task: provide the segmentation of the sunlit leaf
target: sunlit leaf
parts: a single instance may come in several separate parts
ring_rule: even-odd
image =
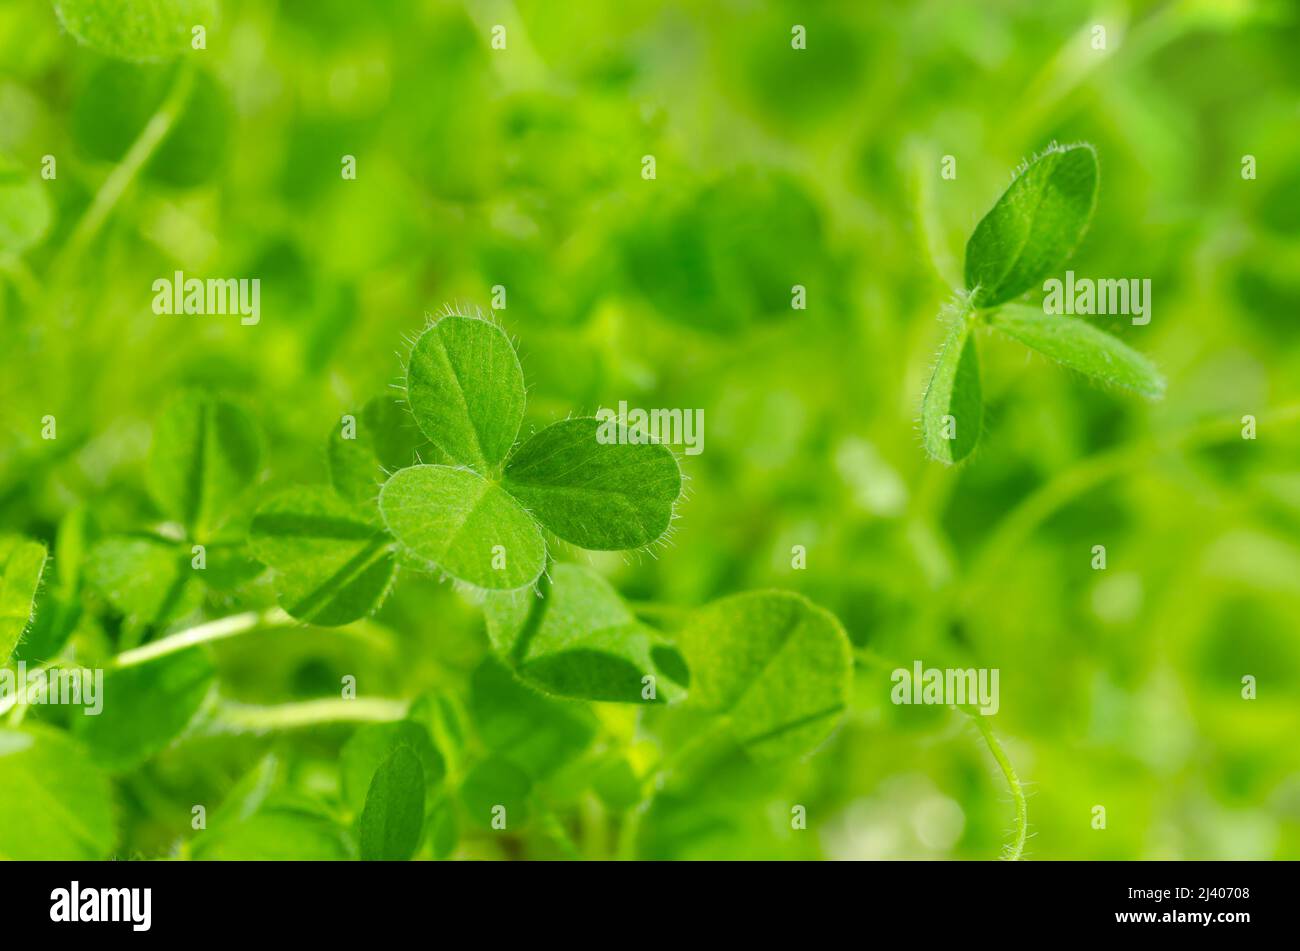
[[[339,494],[354,501],[375,503],[380,487],[391,472],[421,462],[438,461],[431,457],[433,448],[420,431],[404,402],[388,396],[372,398],[355,417],[355,432],[347,433],[354,438],[344,438],[344,427],[340,424],[332,429],[328,444],[327,453],[331,483]]]
[[[533,584],[545,565],[545,543],[535,522],[504,489],[469,470],[422,464],[398,471],[383,485],[378,503],[387,528],[413,558],[474,587],[509,591]]]
[[[95,544],[89,553],[86,572],[88,581],[119,611],[129,618],[147,624],[161,624],[189,613],[200,606],[202,595],[199,572],[195,570],[189,548],[152,535],[111,536]]]
[[[443,317],[420,336],[410,356],[407,371],[408,404],[422,432],[455,464],[468,466],[485,475],[499,465],[515,442],[524,411],[525,397],[523,372],[511,343],[502,330],[493,323],[476,317],[452,315]]]

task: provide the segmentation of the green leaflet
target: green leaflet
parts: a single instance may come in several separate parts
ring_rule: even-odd
[[[72,731],[86,746],[97,764],[118,771],[130,770],[163,749],[188,726],[206,697],[214,675],[212,666],[203,650],[192,648],[136,666],[109,670],[103,678],[102,709],[98,715],[74,714]]]
[[[249,541],[257,557],[275,570],[278,601],[286,612],[304,621],[323,626],[345,625],[376,610],[390,589],[396,569],[392,540],[369,512],[343,500],[322,486],[289,490],[271,499],[258,510],[250,525]]]
[[[1151,360],[1084,320],[1070,316],[1045,314],[1041,308],[1010,304],[990,316],[991,326],[1061,364],[1105,383],[1131,390],[1150,398],[1161,398],[1165,391],[1165,381]]]
[[[75,102],[72,118],[72,133],[79,149],[88,156],[102,162],[119,163],[166,99],[184,65],[142,65],[109,60],[100,63],[88,77]],[[211,180],[223,165],[228,151],[233,109],[228,92],[209,71],[197,70],[182,110],[143,170],[151,180],[178,187],[192,187]]]
[[[1073,252],[1088,227],[1096,202],[1098,172],[1095,151],[1088,143],[1065,146],[1052,146],[1029,163],[975,228],[966,246],[965,281],[975,307],[991,307],[1017,297],[1061,267]]]
[[[953,325],[940,353],[923,398],[921,418],[922,436],[926,450],[932,458],[948,464],[959,462],[972,452],[979,440],[982,423],[982,398],[977,351],[971,325],[963,319]]]
[[[344,746],[340,756],[340,776],[342,797],[350,809],[358,810],[362,808],[378,767],[399,745],[413,751],[421,765],[426,785],[432,786],[442,781],[446,771],[443,758],[431,740],[428,730],[419,723],[407,720],[390,723],[372,724],[360,727]]]
[[[495,649],[522,679],[548,693],[577,699],[624,702],[664,702],[675,698],[683,692],[652,660],[652,637],[605,580],[589,568],[563,563],[551,566],[549,582],[542,581],[540,597],[531,590],[489,595],[484,607],[489,635]],[[645,697],[645,676],[653,677],[653,697]]]
[[[423,436],[403,401],[387,396],[372,398],[354,418],[355,432],[347,431],[342,423],[333,428],[326,448],[331,482],[337,492],[346,499],[373,504],[383,483],[391,471],[410,466],[429,457],[433,448]],[[345,439],[345,432],[354,437]]]
[[[507,464],[503,485],[551,532],[575,545],[592,550],[621,550],[645,546],[663,537],[671,523],[674,505],[681,491],[681,471],[673,452],[659,443],[623,444],[627,433],[613,421],[605,422],[592,417],[563,420],[540,431],[518,448]]]
[[[406,371],[409,406],[422,432],[455,464],[468,466],[485,476],[498,466],[513,446],[522,420],[526,400],[522,368],[507,336],[497,325],[476,317],[447,315],[425,331],[415,343]]]
[[[0,535],[0,666],[7,664],[25,630],[33,617],[36,594],[46,564],[47,550],[43,544],[13,535]]]
[[[41,241],[49,230],[52,216],[50,199],[44,183],[35,177],[24,173],[23,169],[9,158],[0,158],[0,254],[9,253],[20,254]]]
[[[155,424],[149,469],[150,485],[155,499],[164,513],[185,525],[193,539],[204,543],[222,523],[242,494],[253,482],[260,466],[261,442],[257,427],[244,411],[232,404],[197,392],[187,392],[167,405]]]
[[[410,859],[419,846],[424,822],[425,792],[425,775],[419,758],[409,746],[402,744],[396,747],[378,767],[370,784],[358,825],[359,848],[361,860],[404,861]]]
[[[198,572],[193,569],[190,551],[173,542],[150,535],[112,536],[97,543],[90,551],[86,571],[88,580],[122,615],[145,624],[160,625],[190,613],[200,605],[203,594]]]
[[[442,571],[453,578],[481,589],[511,590],[532,585],[545,567],[546,547],[536,523],[503,488],[466,469],[421,464],[396,472],[381,488],[379,508],[389,530],[413,557]]]
[[[459,840],[459,826],[455,801],[450,794],[445,793],[435,797],[429,808],[425,824],[430,847],[434,858],[438,860],[444,860],[450,857],[455,850]]]
[[[193,26],[200,25],[211,31],[216,25],[218,0],[55,0],[54,7],[65,28],[81,42],[109,56],[136,61],[158,60],[172,57],[190,49]]]
[[[779,591],[759,591],[727,597],[701,608],[680,635],[679,644],[691,671],[690,702],[701,709],[728,716],[733,734],[750,753],[761,758],[795,756],[811,751],[826,738],[849,700],[852,660],[848,638],[836,617],[796,594]]]
[[[108,778],[90,761],[84,749],[64,732],[42,726],[28,725],[21,730],[0,729],[0,860],[100,860],[107,857],[115,842],[111,791]]]

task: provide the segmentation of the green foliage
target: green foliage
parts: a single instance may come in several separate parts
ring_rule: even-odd
[[[263,503],[250,523],[249,541],[257,557],[274,570],[279,604],[290,614],[304,621],[327,626],[346,624],[374,611],[390,590],[396,571],[392,540],[367,508],[342,500],[321,486],[284,492]]]
[[[1087,143],[1067,146],[1052,146],[1029,162],[985,217],[978,223],[967,244],[965,279],[973,303],[980,307],[992,307],[1017,297],[1063,266],[1079,243],[1092,218],[1096,202],[1098,172],[1095,149]]]
[[[384,484],[378,503],[388,529],[414,558],[472,586],[488,589],[514,589],[534,584],[545,564],[546,547],[537,525],[504,488],[469,470],[423,464],[398,471]]]
[[[259,472],[262,442],[251,417],[234,404],[192,391],[177,398],[163,410],[155,426],[149,469],[151,490],[162,512],[184,525],[194,540],[205,541],[220,527]]]
[[[523,415],[526,399],[523,372],[510,341],[496,325],[480,318],[450,314],[440,319],[420,336],[408,360],[407,389],[410,409],[423,433],[456,465],[467,466],[486,476],[501,462],[514,444]]]
[[[1156,398],[1164,395],[1164,380],[1150,361],[1115,338],[1078,319],[1034,313],[1027,307],[1003,306],[1059,270],[1070,258],[1087,229],[1097,204],[1097,151],[1088,143],[1065,146],[1053,145],[1027,163],[986,216],[977,225],[966,246],[966,296],[952,322],[922,399],[921,424],[924,447],[932,459],[948,464],[960,462],[972,453],[980,438],[983,419],[983,399],[974,329],[984,323],[1063,364],[1098,380]]]
[[[398,746],[414,753],[422,771],[424,785],[431,788],[441,782],[446,772],[444,760],[425,728],[410,719],[386,724],[373,724],[359,728],[344,746],[340,756],[341,791],[345,803],[356,812],[361,810],[381,764],[393,755]]]
[[[419,758],[408,745],[397,746],[379,765],[370,784],[358,825],[360,857],[364,860],[404,861],[412,856],[419,845],[424,821],[425,775]]]
[[[169,540],[149,535],[108,537],[97,543],[91,551],[88,575],[90,583],[124,616],[149,625],[163,624],[194,611],[201,599],[202,591],[191,566],[189,553]]]
[[[934,458],[949,464],[959,462],[972,452],[979,440],[982,425],[983,405],[977,349],[971,324],[963,319],[953,324],[944,343],[923,398],[921,426],[926,450]]]
[[[627,437],[627,431],[590,417],[562,421],[542,430],[521,445],[507,464],[503,485],[551,532],[579,547],[596,550],[621,550],[641,547],[662,538],[670,526],[674,506],[681,491],[681,471],[670,449],[660,444],[621,444]],[[612,442],[601,442],[602,426],[617,434]]]
[[[217,0],[55,0],[54,7],[64,27],[81,42],[107,55],[128,60],[143,61],[166,59],[188,50],[191,44],[191,30],[197,24],[211,30],[215,27],[218,8]]]
[[[823,742],[848,703],[852,662],[848,638],[836,617],[791,592],[764,591],[730,596],[700,609],[680,635],[681,650],[691,671],[690,702],[709,713],[725,715],[736,738],[751,754],[766,759],[804,754]]]
[[[408,401],[422,431],[453,465],[414,465],[393,474],[380,490],[379,505],[385,524],[411,558],[470,586],[490,590],[514,590],[534,585],[545,567],[547,554],[542,528],[580,547],[599,550],[638,548],[661,539],[668,530],[681,488],[681,471],[670,449],[655,443],[622,445],[616,431],[609,440],[602,431],[613,428],[593,418],[567,419],[544,429],[513,449],[525,406],[523,374],[511,343],[497,326],[480,318],[448,314],[429,327],[415,343],[408,368]]]
[[[606,580],[588,568],[568,564],[555,564],[539,595],[527,590],[489,596],[485,604],[488,633],[496,651],[527,682],[550,694],[581,699],[626,702],[667,701],[679,695],[682,688],[655,665],[652,655],[653,633],[639,621]],[[654,679],[653,694],[647,698],[645,677]]]
[[[344,429],[341,425],[332,431],[327,446],[327,455],[331,484],[342,497],[358,502],[374,502],[384,481],[392,471],[410,466],[436,452],[433,445],[424,440],[411,414],[400,400],[386,396],[379,396],[368,401],[355,419],[355,432],[352,438],[344,438]]]
[[[84,750],[64,732],[39,725],[20,729],[0,729],[0,818],[0,860],[95,860],[107,857],[115,841],[111,792],[107,777],[89,761]]]
[[[189,725],[205,699],[212,684],[214,671],[203,650],[193,649],[164,657],[147,664],[108,671],[103,678],[103,709],[96,715],[77,715],[73,721],[73,733],[86,747],[97,764],[118,771],[132,769],[165,747]]]
[[[1063,365],[1103,383],[1131,390],[1149,398],[1161,398],[1165,391],[1165,382],[1153,362],[1080,318],[1044,314],[1040,308],[1007,305],[992,313],[989,319],[990,326]]]
[[[32,618],[34,602],[47,559],[47,550],[43,544],[17,536],[0,535],[0,665],[7,664]]]

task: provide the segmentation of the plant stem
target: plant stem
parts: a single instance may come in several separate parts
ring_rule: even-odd
[[[148,662],[164,656],[184,650],[199,644],[224,639],[261,628],[294,625],[297,621],[278,607],[265,610],[248,612],[208,622],[118,654],[111,663],[112,668],[124,668]]]
[[[1010,861],[1016,861],[1022,858],[1027,832],[1027,802],[1022,785],[1013,766],[983,715],[963,710],[971,717],[1003,774],[1010,790],[1015,806],[1015,825],[1013,842],[1008,846],[1004,858]]]
[[[56,275],[80,254],[84,248],[95,236],[125,191],[161,143],[173,126],[190,95],[194,78],[194,67],[188,62],[180,66],[171,89],[121,161],[106,178],[74,230],[52,269]]]
[[[262,732],[295,729],[328,723],[381,722],[400,720],[406,715],[409,704],[404,701],[386,698],[346,699],[336,697],[270,706],[263,706],[226,703],[220,707],[214,723],[219,733],[223,730]]]

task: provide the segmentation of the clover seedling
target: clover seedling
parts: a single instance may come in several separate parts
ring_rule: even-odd
[[[966,245],[965,296],[954,316],[922,400],[921,425],[925,448],[931,457],[948,464],[959,462],[973,452],[981,433],[983,404],[974,329],[981,321],[1063,365],[1102,382],[1157,399],[1164,394],[1164,380],[1148,359],[1080,318],[1045,314],[1041,309],[1009,303],[1064,266],[1085,233],[1095,208],[1098,177],[1095,150],[1088,144],[1052,146],[1029,162],[975,229]]]

